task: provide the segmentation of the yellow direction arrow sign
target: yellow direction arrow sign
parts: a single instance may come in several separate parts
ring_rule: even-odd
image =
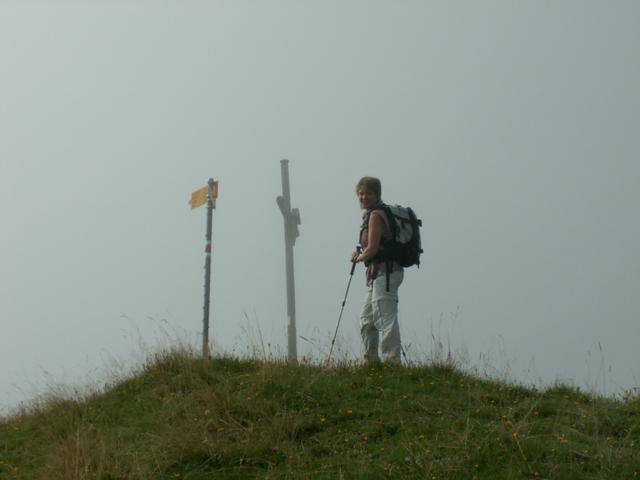
[[[197,208],[207,203],[209,196],[209,185],[202,188],[193,192],[191,196],[191,200],[189,202],[191,206],[191,210]],[[215,208],[215,201],[218,197],[218,183],[219,182],[215,181],[211,190],[211,196],[213,204]]]

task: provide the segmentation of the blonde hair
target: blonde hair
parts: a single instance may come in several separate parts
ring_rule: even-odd
[[[361,178],[358,182],[356,186],[356,194],[362,187],[375,193],[380,200],[381,196],[381,183],[379,179],[375,177],[366,176]]]

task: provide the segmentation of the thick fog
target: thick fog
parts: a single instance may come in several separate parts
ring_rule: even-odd
[[[632,1],[370,1],[87,1],[4,1],[0,4],[0,408],[8,409],[61,385],[96,386],[132,368],[160,347],[181,344],[201,348],[206,208],[191,210],[187,200],[212,177],[219,181],[219,196],[213,218],[211,333],[214,353],[285,358],[287,344],[283,220],[275,200],[281,193],[280,159],[289,159],[292,205],[301,212],[300,236],[294,248],[299,355],[318,361],[327,355],[349,277],[349,261],[362,219],[354,189],[361,175],[380,177],[385,201],[412,206],[423,221],[423,265],[407,271],[400,292],[400,327],[409,361],[424,361],[450,352],[461,366],[531,385],[548,385],[558,381],[615,396],[639,386],[638,342],[640,335],[640,161],[640,4]],[[353,277],[336,345],[338,359],[360,359],[358,314],[366,290],[361,266]]]

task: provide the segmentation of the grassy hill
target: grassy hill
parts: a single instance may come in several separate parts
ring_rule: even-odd
[[[54,398],[14,416],[0,420],[0,480],[19,479],[184,480],[266,478],[281,479],[365,479],[412,478],[433,480],[456,479],[640,479],[640,401],[636,399],[624,402],[593,397],[563,386],[541,391],[468,376],[447,365],[404,367],[349,365],[328,368],[225,358],[205,362],[185,352],[155,355],[137,375],[83,399]]]

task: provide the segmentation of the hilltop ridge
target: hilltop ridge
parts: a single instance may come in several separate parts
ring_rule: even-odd
[[[543,391],[470,376],[447,364],[412,367],[337,365],[331,368],[219,357],[206,362],[183,350],[153,355],[137,374],[86,398],[70,399],[51,397],[47,402],[0,421],[0,479],[188,480],[257,478],[272,479],[368,479],[409,478],[437,480],[452,479],[640,479],[640,401],[636,399],[623,402],[588,395],[577,389],[559,386]]]

